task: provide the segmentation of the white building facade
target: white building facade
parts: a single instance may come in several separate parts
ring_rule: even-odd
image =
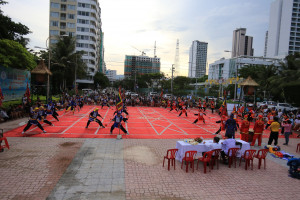
[[[222,58],[218,60],[213,63],[209,64],[208,80],[227,80],[231,78],[235,78],[238,77],[238,71],[245,66],[256,65],[263,65],[267,66],[268,65],[272,65],[279,66],[280,59],[269,58],[259,57],[243,56],[238,57],[229,59]]]
[[[63,35],[76,36],[76,47],[75,51],[82,51],[86,52],[82,58],[87,66],[86,73],[87,71],[87,77],[82,80],[77,79],[75,83],[89,84],[93,84],[93,78],[96,72],[99,71],[99,67],[102,66],[104,53],[102,33],[101,11],[98,0],[50,0],[50,8],[49,29],[50,43],[52,44],[57,42],[54,36]]]
[[[201,42],[196,40],[192,42],[189,53],[189,68],[188,77],[192,78],[201,77],[205,75],[206,75],[207,56],[207,52],[208,44],[207,42]]]
[[[105,71],[105,74],[111,83],[115,82],[117,79],[117,71],[115,70],[109,70],[109,69]]]
[[[271,4],[269,24],[268,32],[267,51],[266,57],[275,57],[282,58],[289,54],[292,54],[296,52],[300,52],[300,0],[276,0]]]

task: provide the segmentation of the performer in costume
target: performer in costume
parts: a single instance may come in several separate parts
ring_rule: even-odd
[[[181,111],[179,115],[180,117],[184,112],[187,118],[187,109],[186,105],[183,104],[181,107]]]
[[[202,107],[203,107],[205,113],[206,109],[207,105],[206,106],[206,101],[204,99],[203,103]]]
[[[28,122],[26,127],[23,129],[22,134],[24,134],[32,125],[36,125],[37,126],[45,133],[47,132],[43,129],[42,125],[38,122],[39,113],[38,115],[39,109],[40,108],[36,107],[33,112],[30,113],[30,118]]]
[[[50,102],[47,106],[47,114],[51,114],[53,117],[54,118],[58,121],[60,120],[57,118],[59,116],[57,112],[56,111],[56,105],[54,103]]]
[[[227,118],[227,116],[226,115],[222,115],[221,118],[221,120],[217,121],[216,122],[216,123],[220,123],[220,127],[219,130],[214,134],[218,134],[223,130],[225,130],[225,125]]]
[[[52,126],[54,126],[50,121],[46,120],[47,114],[47,113],[43,106],[40,106],[38,113],[39,116],[38,117],[39,121],[44,122],[49,125]]]
[[[104,106],[107,106],[109,109],[110,107],[106,98],[104,98],[102,102],[102,110]]]
[[[169,112],[173,110],[176,110],[178,112],[176,105],[176,104],[175,100],[172,104],[172,106]]]
[[[198,115],[198,118],[192,123],[195,124],[200,120],[202,120],[205,125],[205,120],[203,116],[203,115],[207,116],[206,115],[202,109],[199,109],[199,113],[198,114],[194,114],[194,115]]]
[[[214,112],[215,107],[215,103],[212,99],[211,101],[211,105],[210,105],[212,113]]]
[[[86,128],[88,128],[88,127],[90,123],[90,122],[94,121],[98,123],[99,125],[100,126],[104,128],[106,127],[104,126],[103,126],[102,122],[98,119],[97,118],[98,116],[102,118],[103,120],[103,118],[98,112],[99,109],[97,108],[95,108],[94,111],[92,111],[89,115],[89,119],[87,123]]]
[[[65,112],[70,111],[74,112],[73,113],[73,116],[75,111],[76,106],[76,102],[72,99],[73,100],[70,100]]]
[[[241,136],[241,140],[248,142],[249,140],[249,132],[250,122],[247,120],[248,116],[246,116],[248,115],[244,116],[244,119],[241,124],[240,131]]]
[[[251,145],[251,146],[255,146],[254,145],[256,141],[257,138],[258,140],[258,146],[261,146],[262,138],[263,131],[264,129],[264,124],[263,117],[264,116],[260,115],[258,116],[258,120],[256,120],[254,127],[254,134],[253,139]]]
[[[274,120],[275,115],[271,112],[267,115],[268,120],[267,124],[265,128],[266,129],[271,125]]]
[[[115,129],[113,128],[118,128],[122,130],[124,133],[128,135],[129,134],[124,127],[123,127],[121,122],[124,121],[125,123],[128,119],[127,118],[123,118],[123,115],[122,117],[121,112],[117,112],[117,114],[113,119],[112,121],[114,121],[114,123],[111,127],[110,132],[111,135],[113,133],[111,132]]]

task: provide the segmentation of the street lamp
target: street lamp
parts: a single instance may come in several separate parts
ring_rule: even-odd
[[[67,63],[71,63],[75,64],[74,67],[75,65],[74,79],[74,90],[76,95],[77,83],[76,84],[77,75],[77,54],[76,56],[76,63],[75,63],[68,61],[67,62]]]

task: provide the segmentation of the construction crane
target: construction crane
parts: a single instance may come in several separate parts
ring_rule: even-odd
[[[145,56],[146,55],[145,51],[142,51],[133,46],[130,46],[133,48],[137,50],[142,53],[142,56]],[[146,51],[148,51],[147,49]]]

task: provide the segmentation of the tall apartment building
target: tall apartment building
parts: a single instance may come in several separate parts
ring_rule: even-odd
[[[196,40],[192,42],[189,53],[189,70],[188,77],[194,78],[197,77],[197,78],[206,75],[207,56],[207,51],[208,43],[206,42],[201,42],[197,40]]]
[[[75,82],[84,85],[93,84],[93,77],[98,70],[102,67],[102,72],[104,72],[104,62],[103,55],[104,57],[103,38],[101,16],[101,11],[98,0],[50,0],[49,34],[50,41],[50,45],[57,42],[55,36],[66,35],[72,36],[76,37],[76,47],[75,51],[82,51],[86,52],[82,58],[87,66],[86,73],[87,71],[87,77],[81,80],[77,79]]]
[[[152,73],[160,73],[160,58],[155,57],[153,58],[146,56],[134,56],[126,55],[125,58],[124,68],[124,72],[125,78],[134,77],[137,75],[140,75]]]
[[[232,51],[232,58],[240,56],[253,56],[254,50],[252,47],[253,43],[253,37],[249,36],[246,35],[246,28],[240,28],[233,31]]]
[[[117,71],[115,70],[108,70],[110,69],[106,70],[105,74],[111,83],[115,82],[117,79]]]
[[[268,30],[267,53],[267,57],[275,57],[282,58],[289,54],[292,54],[300,51],[300,0],[277,0],[272,2],[270,11],[269,26]]]

